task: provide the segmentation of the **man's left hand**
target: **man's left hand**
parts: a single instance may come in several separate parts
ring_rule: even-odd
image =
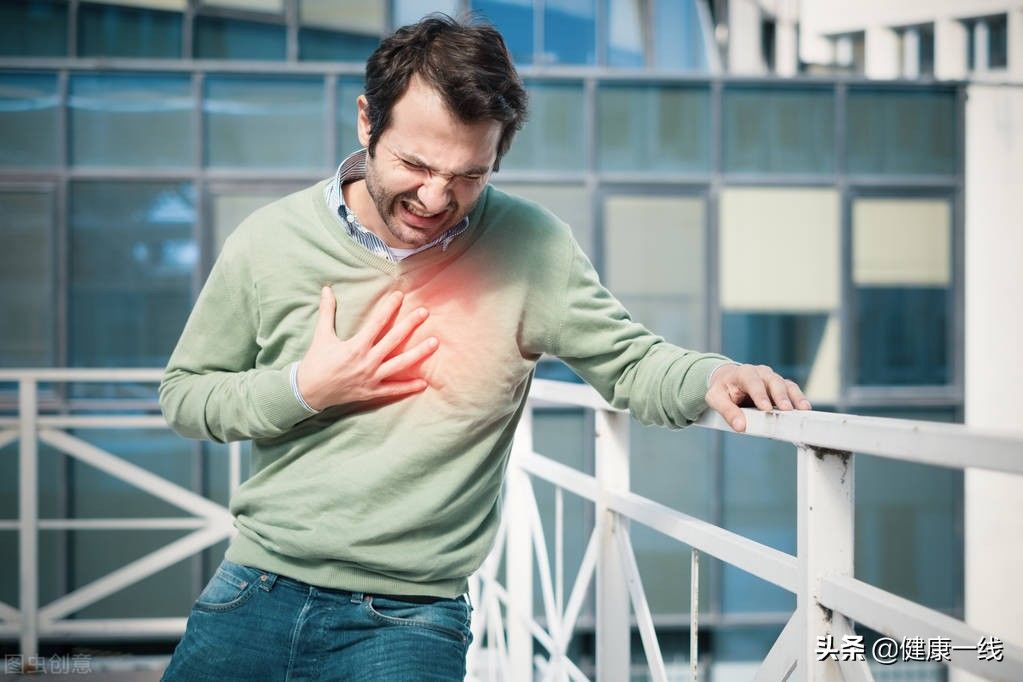
[[[766,365],[733,364],[720,366],[712,375],[712,381],[705,398],[707,405],[717,411],[732,427],[735,432],[744,432],[746,427],[746,418],[739,407],[748,397],[757,408],[763,411],[769,411],[775,408],[785,411],[794,409],[807,410],[813,409],[811,405],[795,382],[783,378]]]

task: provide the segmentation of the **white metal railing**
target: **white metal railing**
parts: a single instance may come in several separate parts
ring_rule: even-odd
[[[0,447],[18,441],[19,519],[0,521],[0,530],[17,530],[19,539],[19,607],[0,602],[0,636],[18,636],[23,661],[36,660],[39,639],[68,640],[81,637],[126,638],[181,635],[187,619],[181,618],[67,619],[72,614],[234,534],[233,519],[226,508],[68,432],[92,429],[168,429],[162,415],[103,415],[45,414],[39,408],[39,384],[44,383],[133,382],[156,383],[162,375],[162,370],[43,369],[39,370],[0,370],[0,383],[17,383],[18,417],[0,417]],[[40,531],[71,529],[191,529],[190,533],[44,605],[38,604],[38,540]],[[38,445],[42,443],[192,514],[188,517],[152,518],[40,519],[38,511]],[[229,487],[233,491],[240,483],[241,444],[235,443],[228,449]]]
[[[611,408],[590,387],[537,380],[517,434],[507,477],[503,519],[494,550],[469,585],[476,610],[468,668],[475,679],[586,680],[586,676],[567,654],[587,592],[595,583],[596,673],[599,680],[628,680],[630,675],[630,613],[635,617],[652,680],[668,678],[628,531],[631,523],[640,523],[692,548],[690,678],[696,680],[697,589],[700,554],[708,554],[795,594],[798,606],[759,669],[756,680],[871,680],[865,660],[817,661],[818,637],[852,637],[854,621],[893,638],[920,637],[971,643],[1000,633],[982,633],[965,623],[854,579],[853,571],[854,452],[960,469],[973,467],[1023,475],[1023,439],[978,432],[962,426],[809,412],[765,413],[746,409],[747,435],[792,442],[798,452],[798,539],[795,557],[629,492],[629,417]],[[36,656],[39,639],[66,640],[81,637],[180,636],[185,618],[67,619],[69,615],[233,534],[232,519],[227,509],[67,432],[93,428],[168,428],[160,415],[84,415],[43,413],[38,400],[40,383],[93,382],[158,382],[161,370],[44,369],[40,370],[0,370],[0,383],[18,384],[18,416],[0,419],[0,447],[19,442],[19,519],[0,521],[0,528],[19,532],[19,607],[0,603],[0,636],[18,637],[23,657]],[[44,443],[187,511],[193,516],[162,519],[39,519],[37,492],[37,444]],[[37,603],[38,535],[41,531],[74,528],[190,528],[189,534],[43,606]],[[595,473],[592,477],[534,452],[532,441],[532,411],[537,405],[584,407],[595,411]],[[566,600],[563,515],[565,492],[594,503],[596,521]],[[999,662],[959,656],[950,663],[993,680],[1023,680],[1023,647],[1006,641]],[[531,481],[542,480],[555,485],[554,556],[550,556]],[[228,451],[230,490],[240,484],[240,448],[236,442]],[[544,618],[533,615],[533,564],[539,569]],[[707,413],[698,424],[702,428],[730,430],[721,417]],[[505,584],[497,578],[501,562],[505,562]]]

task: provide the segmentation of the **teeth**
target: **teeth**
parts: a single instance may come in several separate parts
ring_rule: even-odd
[[[419,217],[427,218],[431,218],[437,216],[442,212],[431,214],[425,213],[417,210],[407,202],[403,202],[403,206],[411,213]]]

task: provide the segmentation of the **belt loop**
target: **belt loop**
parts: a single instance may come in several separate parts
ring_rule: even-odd
[[[359,604],[363,602],[364,594],[360,592],[353,592],[351,595],[350,602],[353,604]]]

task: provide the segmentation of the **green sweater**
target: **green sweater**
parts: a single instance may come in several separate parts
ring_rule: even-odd
[[[323,182],[261,208],[243,222],[227,240],[187,322],[160,386],[160,404],[169,423],[183,436],[221,441],[252,439],[252,474],[230,498],[237,531],[226,558],[319,586],[374,593],[457,596],[491,549],[499,523],[501,488],[514,431],[525,404],[535,364],[543,352],[560,357],[614,406],[629,409],[640,422],[679,428],[696,419],[705,408],[706,378],[725,358],[674,347],[635,322],[602,284],[565,224],[537,205],[488,186],[470,217],[470,228],[445,250],[438,246],[395,264],[374,255],[347,236],[324,203]],[[350,338],[382,295],[399,288],[406,294],[403,311],[425,305],[431,314],[409,343],[434,335],[441,345],[420,369],[430,385],[423,393],[385,404],[337,406],[311,416],[291,390],[288,366],[303,357],[313,335],[321,285],[331,284],[338,301],[336,328],[339,338]]]

